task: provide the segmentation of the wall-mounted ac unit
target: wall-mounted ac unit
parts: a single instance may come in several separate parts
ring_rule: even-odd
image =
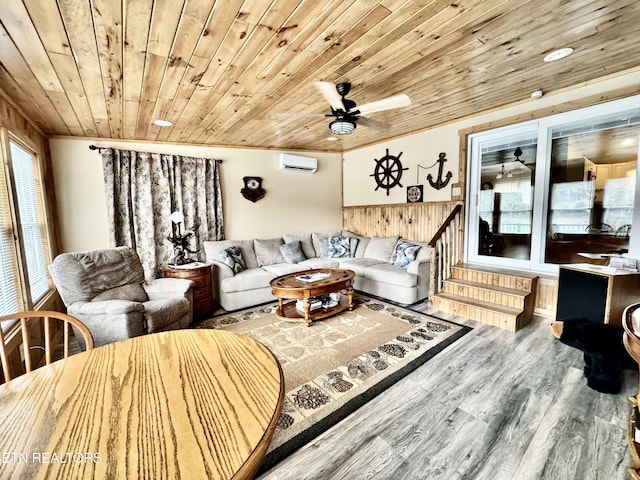
[[[312,174],[317,171],[317,160],[316,158],[294,155],[286,153],[281,153],[279,156],[279,170],[289,171],[303,173]]]

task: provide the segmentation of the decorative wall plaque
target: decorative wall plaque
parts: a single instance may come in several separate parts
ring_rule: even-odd
[[[423,185],[414,185],[407,187],[407,203],[412,203],[423,202]]]
[[[261,186],[262,178],[260,177],[246,176],[248,177],[243,177],[245,187],[241,189],[241,193],[243,197],[255,203],[257,201],[261,199],[265,196],[266,192]]]

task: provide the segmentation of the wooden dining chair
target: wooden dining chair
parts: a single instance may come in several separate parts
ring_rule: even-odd
[[[71,328],[75,326],[75,331],[81,334],[86,344],[86,350],[92,349],[94,345],[93,337],[87,326],[78,319],[64,313],[52,311],[25,311],[0,317],[0,324],[10,321],[17,321],[21,324],[15,331],[15,335],[20,337],[15,345],[22,344],[24,355],[24,368],[26,373],[45,365],[51,364],[56,345],[54,341],[58,331],[52,327],[52,322],[62,322],[63,359],[70,355],[70,340]],[[12,329],[10,338],[0,327],[0,357],[5,383],[21,373],[15,373],[10,357],[10,351],[14,349],[8,347],[6,339],[14,345],[14,335]],[[28,327],[39,323],[43,325],[43,337],[44,345],[32,345],[32,334]],[[41,361],[34,365],[30,354],[33,349],[43,349],[45,364]]]

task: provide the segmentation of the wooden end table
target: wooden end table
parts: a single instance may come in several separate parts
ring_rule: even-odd
[[[277,297],[279,302],[276,314],[279,318],[288,319],[304,319],[309,327],[313,321],[336,314],[347,309],[351,310],[353,306],[353,280],[355,276],[355,272],[346,269],[332,268],[323,268],[321,269],[313,269],[292,273],[275,278],[270,283],[273,295]],[[324,296],[346,290],[346,298],[342,294],[336,305],[328,308],[322,307],[312,310],[310,301],[313,297]],[[302,311],[298,310],[296,302],[302,300]],[[292,299],[286,303],[285,299]]]
[[[205,318],[211,314],[215,309],[215,303],[213,298],[212,283],[212,264],[202,264],[191,266],[187,264],[182,266],[164,265],[162,267],[163,277],[168,278],[182,278],[190,280],[194,283],[192,288],[193,302],[193,316],[195,320]]]

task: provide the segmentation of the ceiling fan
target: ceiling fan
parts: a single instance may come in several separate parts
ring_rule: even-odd
[[[387,128],[386,124],[361,116],[382,111],[411,105],[411,101],[408,95],[402,93],[364,104],[359,106],[352,100],[345,97],[350,93],[351,83],[345,82],[334,84],[330,82],[322,81],[318,81],[314,84],[331,106],[331,113],[324,116],[336,118],[329,123],[329,128],[331,132],[337,135],[344,135],[351,134],[355,129],[358,122],[365,126],[381,129]]]

